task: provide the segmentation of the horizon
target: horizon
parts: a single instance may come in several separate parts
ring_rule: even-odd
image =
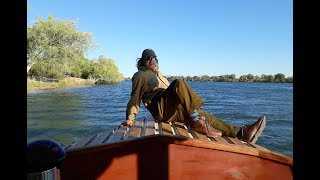
[[[211,77],[215,76],[216,77],[228,75],[233,75],[231,74],[225,74],[221,75],[213,75],[211,76],[207,75],[203,75],[197,77],[207,76]],[[165,78],[166,77],[181,76],[179,75],[166,75],[164,74]],[[235,78],[238,79],[242,76],[245,75],[249,75],[247,74],[243,74],[238,76],[237,77],[237,74]],[[254,76],[259,76],[260,78],[263,74],[260,75],[256,75],[251,73],[248,73]],[[275,73],[277,74],[264,74],[264,75],[270,75],[274,76],[279,73]],[[285,76],[285,78],[293,78],[293,76]],[[182,77],[188,77],[189,75],[182,76],[181,74]],[[129,77],[123,77],[126,78],[132,78],[131,76]],[[192,76],[189,77],[191,77],[198,76],[196,75]],[[281,74],[283,74],[282,72]]]
[[[288,0],[280,1],[271,0],[267,1],[216,1],[204,0],[195,2],[191,1],[185,2],[180,0],[170,1],[156,1],[152,2],[144,0],[132,1],[127,0],[113,1],[45,1],[27,0],[27,24],[30,28],[39,16],[45,21],[50,14],[56,20],[71,20],[76,21],[79,32],[88,32],[94,35],[94,40],[100,48],[91,50],[84,56],[89,59],[97,59],[99,55],[103,55],[114,60],[119,70],[125,78],[130,77],[137,71],[136,64],[136,59],[140,57],[143,50],[151,47],[158,55],[160,71],[166,76],[217,76],[233,74],[238,78],[242,75],[252,74],[253,76],[283,74],[287,77],[293,77],[293,2]]]

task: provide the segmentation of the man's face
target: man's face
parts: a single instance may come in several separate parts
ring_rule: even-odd
[[[158,73],[158,68],[159,70],[158,64],[156,60],[156,57],[153,57],[149,59],[146,63],[146,68],[151,70],[152,71],[156,73]]]

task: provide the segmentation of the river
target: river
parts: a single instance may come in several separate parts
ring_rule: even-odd
[[[27,137],[28,142],[40,139],[51,139],[55,140],[63,145],[69,144],[87,136],[99,133],[108,129],[112,129],[125,120],[125,115],[126,105],[129,99],[131,91],[131,81],[123,81],[123,82],[111,85],[100,85],[68,88],[28,92],[27,97]],[[187,83],[204,101],[202,109],[227,122],[239,126],[255,122],[262,115],[267,116],[267,124],[265,130],[258,140],[257,144],[273,151],[292,157],[293,151],[293,83],[257,83],[235,82],[188,82]],[[137,117],[146,116],[148,112],[141,103],[141,108]]]

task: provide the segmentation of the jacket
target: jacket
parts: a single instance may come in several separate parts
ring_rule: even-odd
[[[133,76],[131,80],[132,80],[132,89],[130,99],[127,105],[126,112],[126,119],[129,120],[134,120],[136,117],[140,108],[140,104],[142,100],[144,106],[148,108],[148,106],[154,96],[161,91],[163,91],[169,86],[169,82],[168,81],[163,75],[160,71],[156,74],[150,70],[138,70]]]

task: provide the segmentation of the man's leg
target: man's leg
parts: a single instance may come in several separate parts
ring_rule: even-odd
[[[220,136],[222,135],[222,132],[218,130],[213,128],[206,120],[204,120],[197,115],[198,113],[196,110],[203,104],[203,100],[190,88],[187,85],[183,80],[179,79],[173,81],[170,85],[163,93],[160,97],[154,100],[151,104],[152,108],[151,109],[154,117],[160,121],[179,121],[185,123],[192,130],[199,133],[204,134],[211,137]]]
[[[262,133],[266,125],[266,117],[264,116],[259,117],[259,119],[254,123],[249,125],[245,125],[240,127],[229,124],[212,115],[207,113],[200,109],[198,111],[200,116],[204,116],[210,125],[215,128],[221,131],[222,132],[224,136],[235,137],[246,142],[256,143],[257,140]]]
[[[220,130],[223,134],[224,136],[235,137],[236,137],[236,135],[239,131],[241,128],[227,123],[212,115],[207,113],[204,111],[200,109],[198,111],[200,116],[204,116],[210,125],[216,129]]]
[[[203,100],[189,87],[188,87],[184,81],[180,79],[175,79],[169,86],[158,99],[154,100],[151,104],[151,110],[158,120],[162,121],[166,121],[171,120],[173,115],[178,113],[179,115],[179,119],[182,119],[186,121],[190,121],[190,114],[192,114],[194,110],[199,109],[203,103]],[[178,112],[175,111],[180,111]]]

